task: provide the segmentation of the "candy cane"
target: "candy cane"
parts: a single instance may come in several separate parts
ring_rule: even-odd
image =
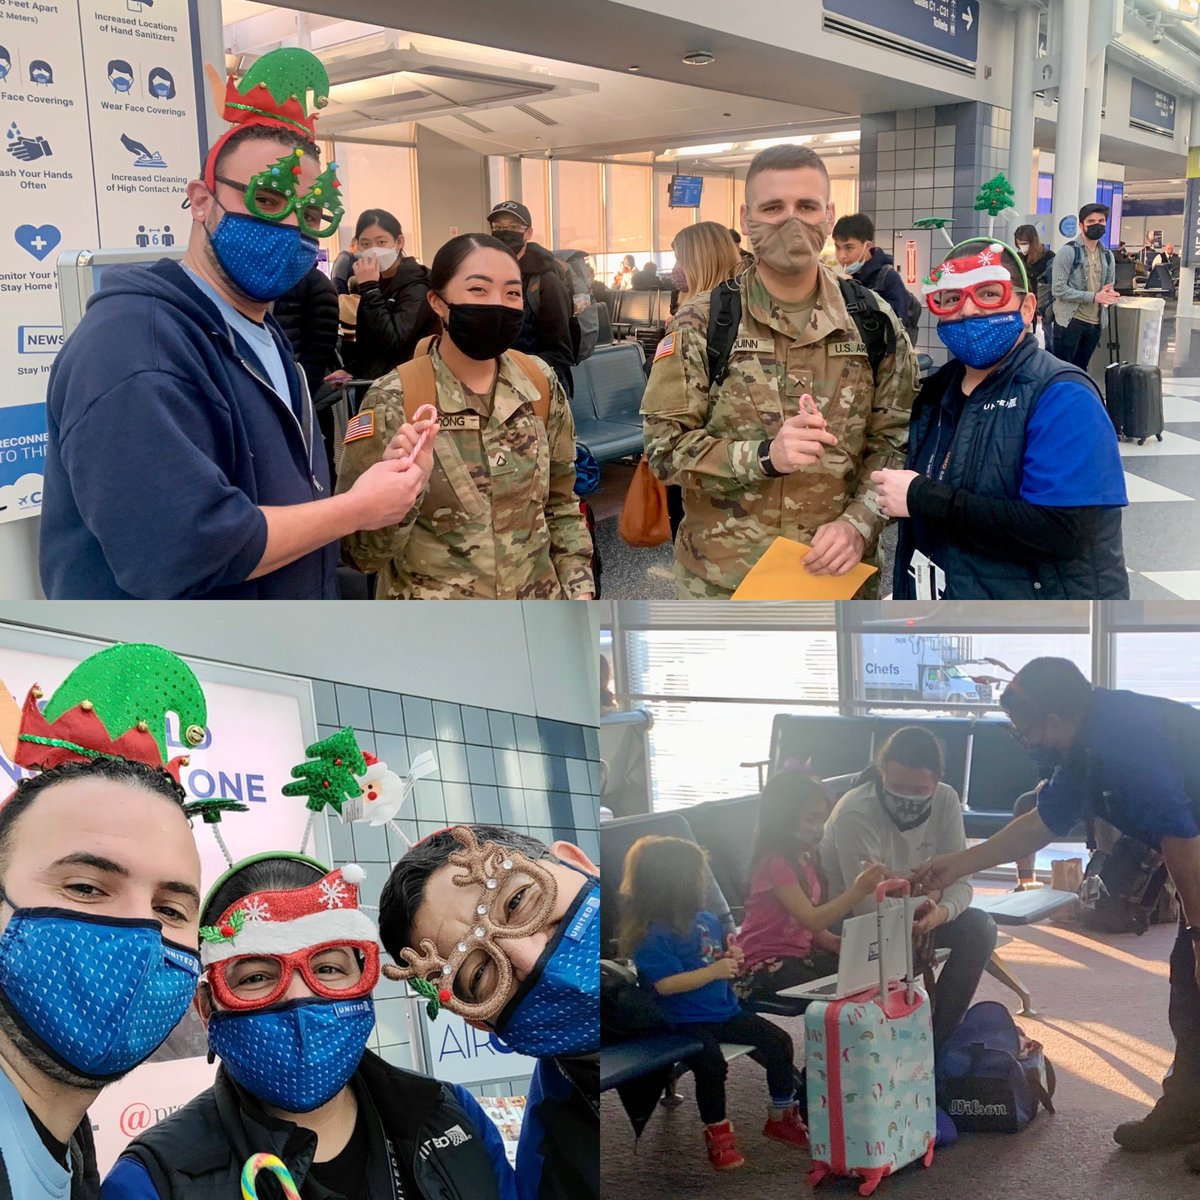
[[[255,1179],[264,1168],[274,1174],[280,1183],[286,1200],[302,1200],[288,1167],[277,1157],[267,1153],[260,1153],[255,1155],[246,1162],[241,1175],[242,1200],[259,1200]]]
[[[409,457],[410,463],[416,460],[425,448],[431,438],[436,435],[439,427],[439,415],[437,410],[432,404],[425,404],[418,408],[413,417],[413,424],[427,418],[431,420],[429,427],[420,434],[415,450]]]

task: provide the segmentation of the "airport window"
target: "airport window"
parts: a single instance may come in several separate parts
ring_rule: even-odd
[[[368,208],[382,208],[393,214],[400,223],[405,235],[405,254],[422,259],[419,213],[416,148],[338,142],[335,149],[340,176],[344,181],[345,197],[348,213],[338,233],[340,247],[348,249],[354,233],[354,224],[358,213]]]
[[[604,242],[604,218],[602,208],[601,172],[603,168],[597,163],[556,160],[551,164],[555,238],[554,248],[582,250],[594,256],[602,253]]]
[[[639,266],[649,257],[652,242],[651,225],[652,214],[650,190],[653,172],[649,166],[611,163],[605,167],[606,242],[604,248],[611,261],[614,255],[618,260],[626,254],[634,254]]]
[[[532,221],[533,239],[542,245],[552,245],[549,197],[549,162],[545,160],[522,158],[521,163],[522,193],[521,200],[529,210]]]
[[[730,177],[706,176],[704,180],[698,219],[702,221],[713,221],[729,227],[733,219],[733,181]]]
[[[1195,665],[1200,661],[1200,630],[1175,632],[1136,632],[1118,633],[1114,637],[1113,683],[1115,687],[1200,705],[1200,680]]]

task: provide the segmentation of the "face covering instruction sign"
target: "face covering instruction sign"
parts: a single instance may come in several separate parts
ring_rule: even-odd
[[[51,4],[41,0],[0,0],[0,353],[0,523],[38,514],[46,436],[45,399],[50,369],[63,340],[55,269],[59,254],[68,249],[171,247],[185,240],[190,223],[180,205],[204,141],[201,72],[194,0],[76,0]]]

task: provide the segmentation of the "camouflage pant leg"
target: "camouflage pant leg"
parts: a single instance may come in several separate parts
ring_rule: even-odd
[[[706,581],[688,570],[676,560],[674,570],[678,599],[683,600],[728,599],[733,595],[732,591]]]

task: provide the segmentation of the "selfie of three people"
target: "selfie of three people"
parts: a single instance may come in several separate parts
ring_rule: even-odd
[[[200,1197],[325,1200],[559,1200],[598,1196],[598,867],[556,810],[554,829],[538,829],[533,792],[508,787],[502,814],[480,797],[498,788],[439,782],[413,799],[418,733],[436,733],[428,774],[467,780],[452,764],[471,761],[475,780],[491,777],[519,728],[522,759],[571,778],[575,811],[597,802],[579,778],[599,779],[583,759],[528,752],[528,736],[542,732],[542,747],[588,754],[579,726],[438,701],[438,729],[424,728],[413,713],[432,704],[373,690],[363,723],[407,730],[411,772],[404,780],[395,735],[387,743],[394,770],[374,756],[387,735],[353,728],[348,685],[336,684],[345,728],[322,732],[284,788],[230,800],[234,778],[210,758],[212,743],[271,737],[270,728],[231,730],[226,716],[185,661],[157,645],[118,643],[75,662],[56,689],[22,676],[23,656],[0,649],[0,764],[16,785],[0,806],[0,1196],[7,1200],[162,1200]],[[457,1019],[474,1029],[468,1053],[488,1064],[466,1082],[434,1052],[422,1059],[415,1043],[458,1045]],[[135,1104],[118,1083],[149,1061]],[[209,1085],[197,1094],[187,1071],[207,1054]],[[385,1029],[406,1005],[409,1047]],[[466,811],[442,792],[472,804],[476,820],[446,820],[446,810]],[[306,823],[299,850],[290,836],[297,814]],[[314,837],[324,823],[363,823]],[[203,749],[208,771],[188,764]],[[489,1100],[504,1095],[504,1122]],[[345,861],[354,845],[369,862]],[[384,704],[407,713],[384,719]]]

